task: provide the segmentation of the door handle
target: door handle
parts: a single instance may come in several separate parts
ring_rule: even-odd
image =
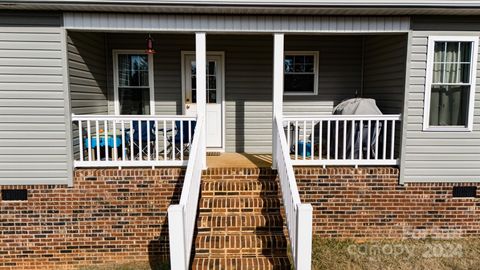
[[[189,109],[190,107],[189,103],[188,105],[187,103],[186,108]]]

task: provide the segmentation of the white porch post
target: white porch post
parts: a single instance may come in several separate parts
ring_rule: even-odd
[[[272,168],[276,169],[276,152],[278,142],[276,134],[275,123],[277,117],[282,117],[283,113],[283,92],[284,84],[283,86],[284,78],[284,33],[275,33],[274,36],[273,66],[273,103],[272,108],[273,112],[272,119],[272,125],[273,129],[272,132]]]
[[[195,34],[196,44],[195,42],[196,49],[195,53],[196,57],[196,92],[197,116],[204,118],[203,127],[203,136],[201,136],[201,140],[200,144],[202,148],[202,155],[201,160],[203,164],[203,168],[206,168],[206,108],[206,33],[200,32]]]

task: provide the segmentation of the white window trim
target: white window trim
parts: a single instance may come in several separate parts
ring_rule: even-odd
[[[114,109],[115,115],[120,115],[119,93],[118,89],[119,84],[118,69],[118,55],[125,54],[139,54],[148,55],[149,80],[150,104],[150,115],[155,115],[155,109],[154,86],[154,73],[153,56],[152,54],[148,54],[143,50],[113,50],[113,55],[114,87]]]
[[[424,108],[423,131],[435,131],[439,132],[450,131],[473,131],[473,124],[476,86],[477,66],[478,46],[479,38],[476,36],[428,36],[428,42],[427,65],[425,89]],[[433,77],[433,72],[434,52],[435,42],[443,42],[441,41],[450,42],[472,42],[471,59],[470,86],[467,121],[467,126],[430,126],[429,121],[431,93],[431,89]]]
[[[318,84],[319,62],[319,52],[317,51],[285,51],[284,54],[284,59],[283,63],[285,60],[285,56],[290,55],[313,55],[314,57],[314,91],[312,92],[291,92],[285,91],[285,87],[284,85],[283,95],[288,96],[300,96],[317,95],[318,93]],[[285,75],[285,68],[283,67],[284,77]]]

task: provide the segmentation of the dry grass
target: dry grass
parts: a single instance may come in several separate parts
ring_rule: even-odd
[[[169,270],[170,268],[168,264],[154,264],[152,267],[149,263],[145,262],[131,262],[133,263],[128,263],[110,264],[98,266],[87,266],[79,269],[82,270]]]
[[[386,270],[390,269],[407,270],[413,269],[417,270],[426,269],[444,270],[449,269],[480,269],[480,239],[440,240],[397,240],[369,241],[361,243],[348,240],[336,240],[315,238],[313,244],[312,269],[316,270],[333,269],[358,270],[369,270],[378,269]]]

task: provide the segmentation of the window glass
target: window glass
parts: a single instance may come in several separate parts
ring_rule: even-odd
[[[207,94],[206,98],[208,103],[217,103],[217,63],[213,60],[208,60],[206,67],[206,86]],[[192,69],[191,70],[191,83],[192,89],[191,93],[192,97],[192,103],[196,103],[196,62],[192,60],[191,65]]]
[[[120,108],[120,114],[125,115],[146,115],[151,113],[150,102],[149,68],[148,55],[144,54],[118,54],[118,88],[118,92]]]
[[[284,60],[284,93],[315,93],[315,81],[316,77],[315,70],[315,54],[290,54],[286,53]]]
[[[471,88],[470,82],[471,78],[471,66],[472,42],[450,42],[441,41],[435,42],[434,51],[434,60],[432,72],[432,82],[430,96],[429,126],[467,126],[469,108],[468,107]]]

